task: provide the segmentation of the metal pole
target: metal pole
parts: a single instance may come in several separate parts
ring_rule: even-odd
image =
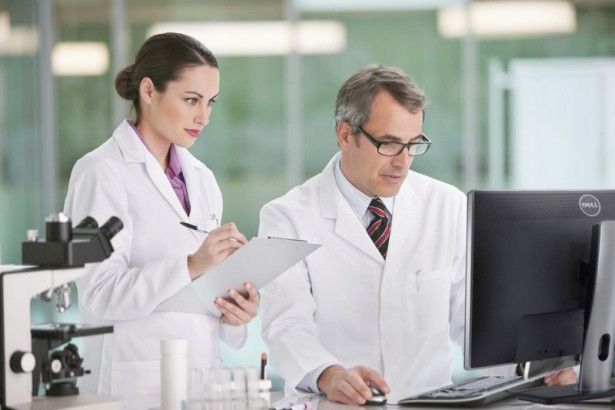
[[[504,121],[504,93],[508,86],[506,74],[501,63],[498,59],[491,59],[489,62],[489,95],[488,108],[489,116],[488,120],[489,130],[489,159],[488,163],[489,179],[489,188],[494,189],[504,189],[505,181],[504,175],[505,167]]]
[[[111,5],[111,48],[112,60],[111,67],[112,79],[122,69],[128,64],[128,42],[129,42],[126,4],[125,0],[112,0]],[[120,97],[113,92],[112,103],[112,118],[114,126],[118,124],[127,117],[127,103]]]
[[[41,156],[42,208],[44,216],[57,211],[58,174],[57,157],[57,150],[58,140],[57,135],[56,100],[56,93],[51,63],[53,45],[55,40],[53,1],[38,1],[39,24],[40,32],[39,38],[40,46],[40,69],[39,73],[40,85],[40,118]]]
[[[299,14],[294,0],[286,0],[285,7],[286,20],[291,26],[291,50],[286,57],[286,74],[285,78],[286,100],[287,138],[286,165],[287,181],[288,187],[292,187],[302,182],[303,178],[303,170],[302,117],[301,68],[301,58],[298,48],[298,41],[297,24],[299,21]]]
[[[468,0],[466,7],[466,20],[467,32],[462,45],[462,75],[463,83],[461,100],[463,105],[462,109],[463,137],[463,180],[465,189],[469,190],[477,187],[478,179],[478,168],[477,141],[479,117],[477,106],[477,89],[478,85],[477,62],[477,47],[471,19],[471,6],[472,0]]]

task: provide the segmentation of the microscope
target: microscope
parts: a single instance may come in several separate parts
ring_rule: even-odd
[[[76,346],[69,343],[63,350],[49,351],[71,341],[73,337],[89,336],[113,332],[112,326],[96,326],[54,323],[30,326],[30,299],[38,295],[45,300],[51,300],[55,295],[57,302],[57,309],[61,312],[68,308],[70,303],[70,283],[86,273],[85,264],[99,262],[109,257],[113,250],[111,239],[124,227],[117,217],[111,217],[100,229],[94,218],[88,217],[72,228],[70,219],[60,212],[45,219],[45,241],[39,240],[37,231],[28,231],[28,241],[22,243],[22,261],[25,266],[0,268],[0,355],[2,362],[0,369],[0,409],[30,410],[37,409],[121,409],[121,403],[107,398],[79,396],[79,391],[73,379],[89,372],[81,367],[83,361]],[[37,396],[41,379],[45,386],[45,396]]]

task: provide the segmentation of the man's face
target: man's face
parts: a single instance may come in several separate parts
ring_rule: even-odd
[[[379,154],[376,147],[361,133],[351,135],[352,130],[349,124],[341,123],[338,128],[338,139],[341,149],[341,169],[346,178],[358,189],[370,197],[391,197],[397,194],[406,178],[413,158],[408,155],[408,150],[404,149],[399,155],[390,157]],[[411,113],[388,93],[384,91],[380,91],[374,100],[368,122],[361,125],[363,129],[380,141],[390,141],[402,143],[409,143],[422,133],[422,112],[415,114]]]

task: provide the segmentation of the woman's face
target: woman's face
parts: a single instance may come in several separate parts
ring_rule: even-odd
[[[212,107],[219,95],[219,72],[217,68],[204,65],[184,69],[177,80],[168,82],[166,90],[160,94],[153,86],[144,88],[142,83],[141,92],[143,114],[139,128],[149,144],[155,149],[156,146],[168,149],[169,142],[184,148],[190,148],[199,136],[203,128],[209,123]],[[142,81],[152,81],[146,78]]]

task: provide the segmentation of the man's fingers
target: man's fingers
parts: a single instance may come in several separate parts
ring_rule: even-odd
[[[365,380],[361,377],[360,372],[354,371],[352,369],[346,373],[346,380],[348,384],[349,388],[344,391],[346,395],[352,398],[354,404],[364,404],[366,400],[371,397],[371,391],[368,386]]]
[[[377,371],[363,366],[358,366],[348,369],[346,369],[339,365],[332,365],[324,370],[319,377],[317,383],[319,388],[324,392],[330,400],[353,405],[362,405],[373,396],[369,385],[375,386],[384,392],[388,393],[389,387]]]
[[[334,390],[334,401],[339,401],[346,404],[355,405],[359,405],[364,404],[366,399],[363,396],[350,382],[345,380],[341,380]]]
[[[366,381],[371,386],[378,388],[382,393],[386,394],[390,392],[390,388],[384,379],[380,374],[380,373],[372,369],[365,367],[361,366],[357,369],[359,369],[359,374],[361,375],[362,379]],[[370,392],[370,398],[371,396],[371,390]]]

